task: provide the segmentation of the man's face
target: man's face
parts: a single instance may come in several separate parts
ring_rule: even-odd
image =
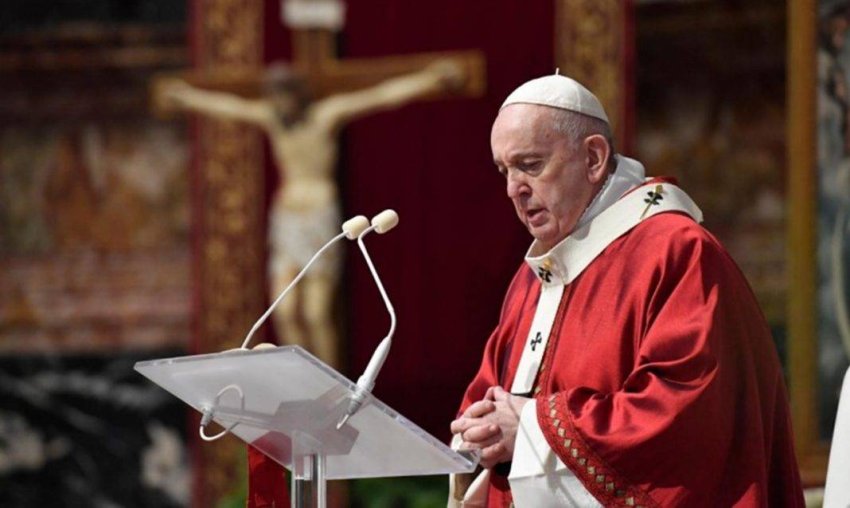
[[[300,112],[300,105],[298,99],[294,93],[286,91],[277,91],[271,95],[271,100],[278,114],[285,116],[299,116]]]
[[[584,141],[574,142],[555,130],[555,117],[551,108],[527,104],[513,104],[502,109],[495,121],[491,133],[491,146],[495,164],[506,179],[508,196],[512,201],[519,218],[544,251],[550,249],[572,232],[582,214],[592,199],[596,189],[593,179],[589,174],[590,161]]]

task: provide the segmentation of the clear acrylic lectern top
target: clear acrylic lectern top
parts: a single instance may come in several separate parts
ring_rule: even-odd
[[[326,479],[341,479],[457,473],[473,471],[475,460],[454,451],[374,397],[370,398],[340,431],[336,426],[346,409],[356,385],[298,346],[285,346],[272,349],[254,350],[235,350],[227,352],[139,362],[135,369],[200,412],[212,412],[212,420],[226,428],[234,424],[232,433],[291,470],[294,457],[308,452],[326,457]]]

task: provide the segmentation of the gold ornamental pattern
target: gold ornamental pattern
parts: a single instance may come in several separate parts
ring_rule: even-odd
[[[627,15],[631,2],[619,0],[556,0],[555,51],[555,60],[562,73],[574,78],[594,92],[608,112],[614,134],[619,141],[625,139],[627,106],[625,94],[626,86],[626,55],[624,49],[624,39],[627,26]]]
[[[261,314],[264,300],[264,250],[265,242],[264,213],[264,159],[261,133],[237,123],[204,118],[196,123],[195,150],[194,202],[196,235],[195,254],[197,290],[195,353],[202,353],[237,347],[255,319]],[[240,73],[261,68],[263,64],[263,3],[252,0],[193,0],[194,58],[197,70],[219,73]],[[247,467],[244,446],[239,440],[229,436],[214,443],[197,443],[193,506],[216,506],[239,482]]]
[[[200,336],[197,343],[199,352],[208,352],[237,347],[257,316],[262,313],[264,272],[262,251],[265,235],[263,227],[263,163],[262,138],[252,130],[234,122],[206,121],[199,131],[199,167],[202,180],[201,220],[203,224],[198,256],[202,270],[200,276],[201,295]]]

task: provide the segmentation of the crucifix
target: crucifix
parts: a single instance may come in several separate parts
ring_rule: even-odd
[[[453,95],[476,96],[484,92],[484,56],[478,51],[456,51],[361,59],[338,59],[334,53],[333,38],[342,25],[343,5],[339,0],[286,0],[283,6],[284,18],[293,31],[293,62],[286,67],[272,66],[259,76],[231,69],[221,72],[159,77],[153,83],[154,107],[161,112],[190,111],[221,119],[242,122],[259,127],[268,136],[282,183],[271,199],[268,235],[270,293],[274,298],[291,282],[323,243],[338,233],[341,216],[335,172],[338,156],[337,136],[341,128],[354,119],[373,112],[401,106],[415,100]],[[331,311],[341,267],[341,250],[329,251],[308,270],[292,297],[284,300],[273,317],[278,334],[284,343],[302,345],[330,365],[340,368],[339,345]]]
[[[391,78],[420,70],[436,62],[450,62],[463,76],[462,82],[455,88],[426,96],[430,98],[450,96],[480,97],[486,89],[486,73],[484,53],[479,50],[458,50],[394,55],[381,57],[340,59],[336,55],[336,35],[342,29],[345,6],[342,0],[281,0],[284,23],[289,27],[292,35],[292,58],[288,65],[305,82],[313,99],[319,99],[336,93],[347,92],[374,85]],[[262,77],[253,72],[236,69],[219,70],[181,73],[180,77],[192,85],[249,96],[259,96],[262,91]],[[152,90],[154,112],[163,117],[169,116],[174,107],[163,103],[161,89],[174,75],[164,75],[154,78]]]
[[[295,67],[306,75],[312,89],[318,91],[321,96],[355,88],[373,85],[389,78],[418,70],[438,60],[451,61],[462,69],[464,85],[453,93],[471,96],[479,96],[484,92],[486,78],[483,53],[477,50],[423,53],[363,59],[338,59],[335,55],[335,30],[341,29],[344,4],[339,0],[284,0],[283,11],[287,24],[293,28],[293,59]]]

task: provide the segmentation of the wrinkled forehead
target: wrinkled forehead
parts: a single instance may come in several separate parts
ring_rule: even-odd
[[[493,124],[490,139],[494,160],[505,160],[513,158],[519,154],[542,153],[551,151],[565,141],[565,137],[555,129],[555,125],[553,109],[545,106],[522,104],[513,104],[502,109]]]
[[[494,120],[493,129],[498,125],[507,125],[519,127],[530,127],[549,123],[554,120],[559,110],[550,106],[522,103],[515,103],[507,106],[501,109]]]
[[[491,131],[491,140],[493,141],[504,136],[536,137],[541,136],[554,135],[555,108],[539,105],[518,103],[507,106],[501,109],[493,123]]]

